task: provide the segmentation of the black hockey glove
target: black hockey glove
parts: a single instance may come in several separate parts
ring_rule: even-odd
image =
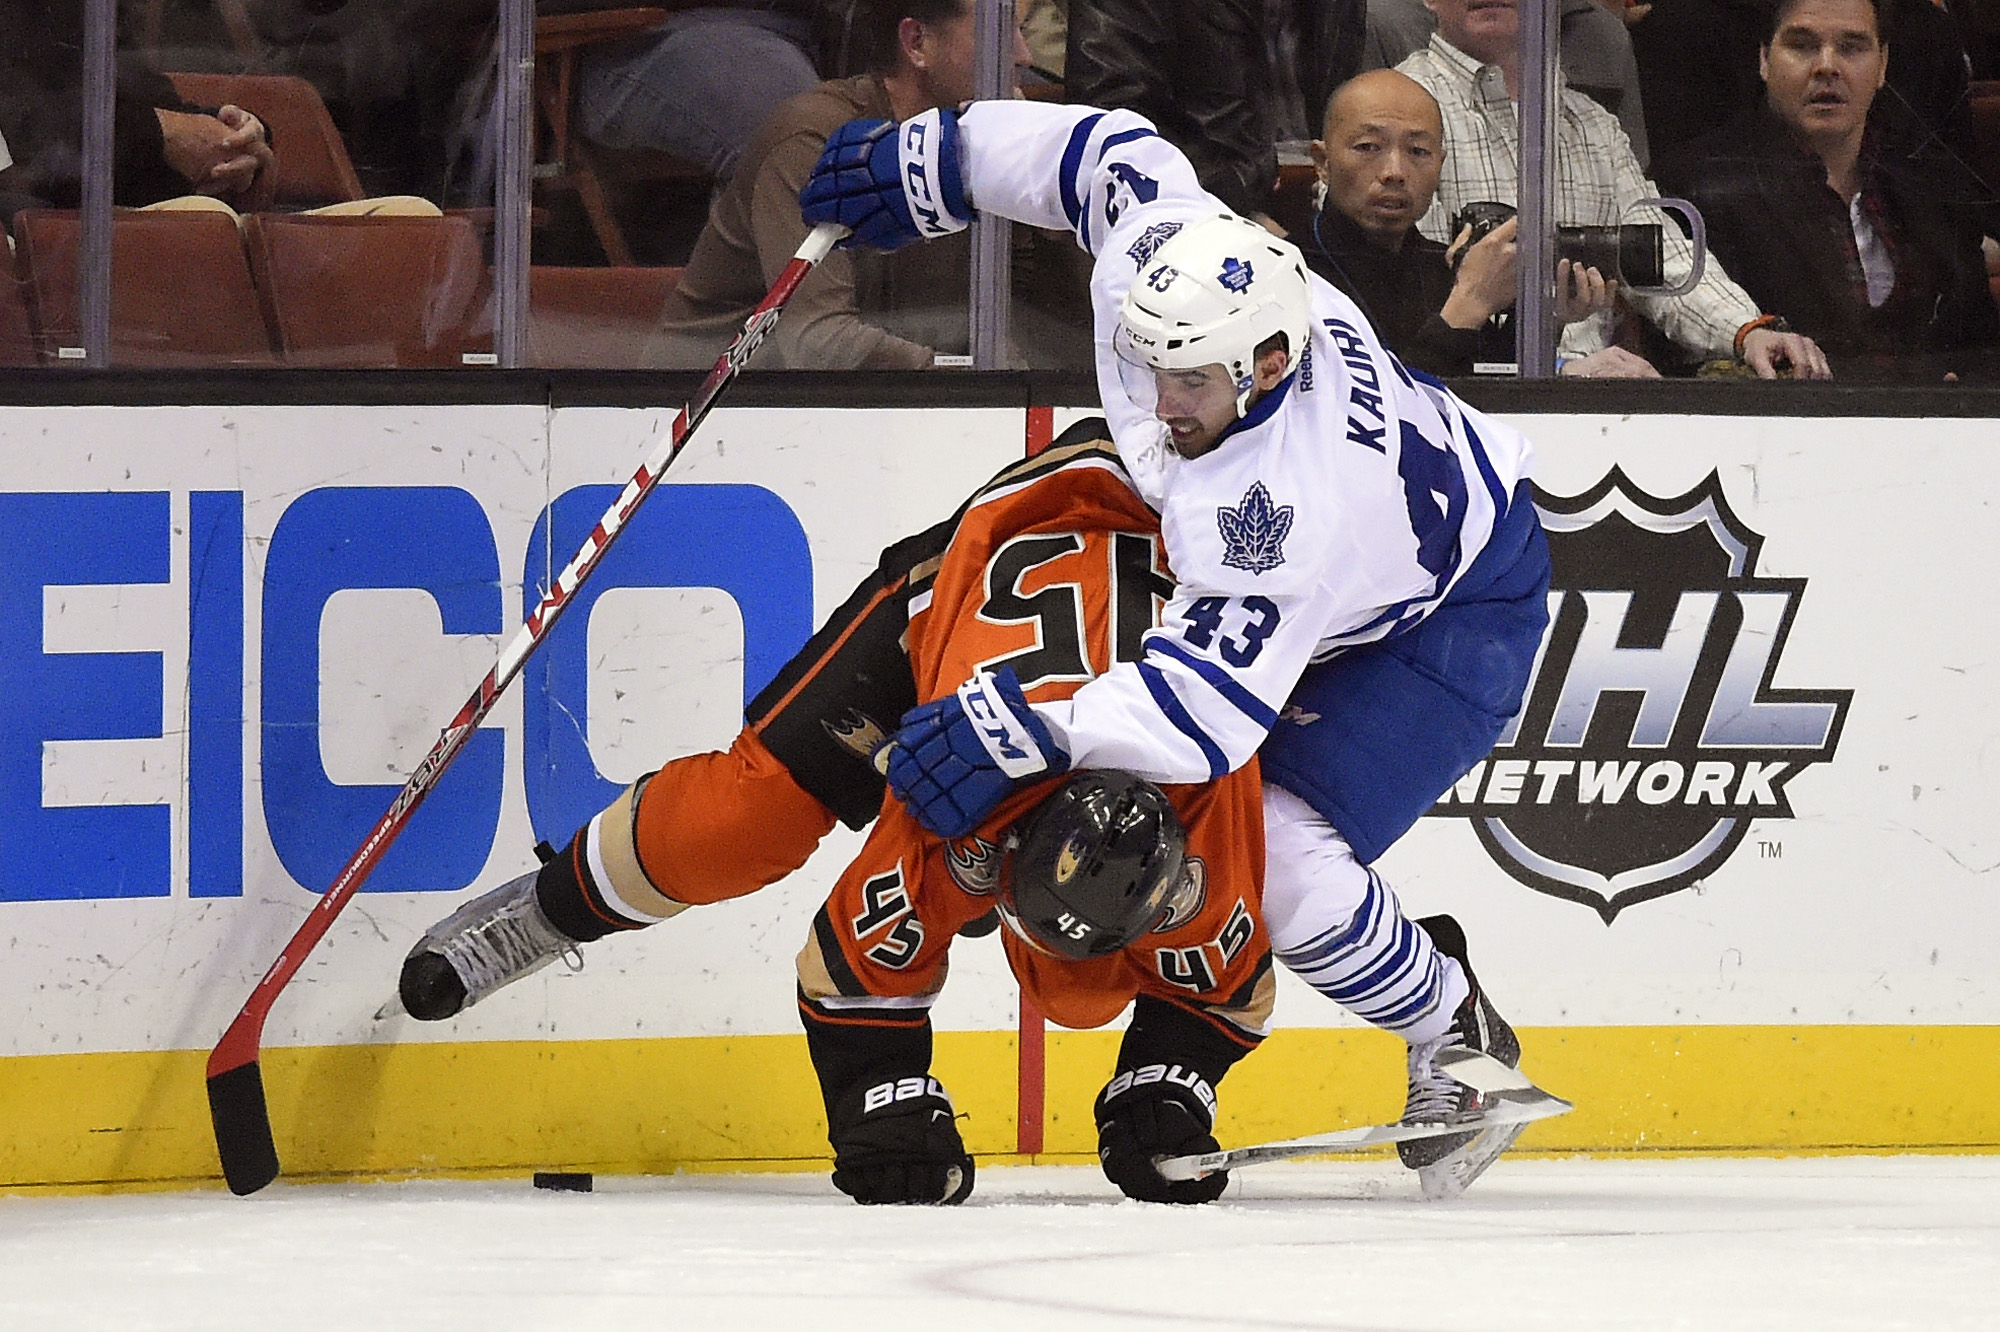
[[[1208,1203],[1221,1195],[1229,1179],[1223,1171],[1198,1180],[1167,1181],[1154,1166],[1156,1158],[1212,1152],[1220,1148],[1212,1133],[1216,1100],[1212,1085],[1198,1072],[1178,1064],[1152,1063],[1118,1073],[1099,1095],[1094,1108],[1099,1135],[1099,1158],[1105,1174],[1126,1196],[1143,1201],[1187,1204]]]
[[[829,1138],[835,1150],[834,1186],[863,1204],[958,1204],[973,1191],[974,1165],[959,1136],[949,1098],[935,1077],[908,1077],[855,1085],[832,1108]]]

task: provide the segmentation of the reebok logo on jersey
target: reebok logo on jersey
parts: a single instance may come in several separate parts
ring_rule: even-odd
[[[1521,708],[1491,753],[1439,799],[1433,815],[1470,818],[1487,853],[1510,875],[1537,891],[1589,906],[1609,925],[1626,908],[1697,883],[1718,869],[1743,841],[1753,819],[1793,818],[1785,784],[1813,764],[1832,761],[1853,691],[1776,687],[1786,640],[1806,588],[1805,578],[1759,578],[1755,568],[1763,539],[1732,513],[1716,472],[1685,495],[1663,500],[1646,494],[1615,468],[1597,485],[1575,498],[1536,494],[1551,553],[1550,624]]]
[[[1284,562],[1283,544],[1292,525],[1294,510],[1292,506],[1276,506],[1263,482],[1256,482],[1235,509],[1223,505],[1217,509],[1218,526],[1225,545],[1222,565],[1258,574],[1276,568]]]

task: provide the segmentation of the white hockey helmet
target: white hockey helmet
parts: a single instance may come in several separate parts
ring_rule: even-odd
[[[1157,370],[1186,369],[1220,363],[1237,389],[1237,416],[1243,416],[1253,389],[1256,348],[1280,332],[1287,338],[1286,375],[1297,369],[1310,329],[1309,286],[1304,258],[1297,247],[1244,217],[1224,213],[1188,223],[1155,250],[1128,290],[1114,337],[1120,358]]]

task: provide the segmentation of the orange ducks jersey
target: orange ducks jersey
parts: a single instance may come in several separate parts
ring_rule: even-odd
[[[1090,442],[1054,448],[999,475],[969,502],[942,557],[912,574],[907,651],[920,702],[942,697],[978,671],[1012,667],[1032,702],[1064,698],[1118,660],[1135,660],[1173,586],[1163,564],[1157,518],[1138,496],[1109,444]],[[1199,888],[1153,931],[1115,955],[1078,963],[1041,953],[1003,930],[1008,959],[1026,994],[1054,1021],[1069,1028],[1102,1026],[1143,993],[1204,1014],[1241,1045],[1253,1045],[1266,1030],[1274,987],[1261,909],[1264,851],[1260,777],[1255,761],[1222,779],[1199,785],[1165,787],[1188,833],[1188,871]],[[801,1000],[816,1021],[918,1026],[944,981],[948,948],[959,930],[990,911],[1009,827],[1060,784],[1053,778],[1015,791],[974,835],[947,844],[922,829],[895,798],[886,798],[870,836],[820,912],[799,961]]]

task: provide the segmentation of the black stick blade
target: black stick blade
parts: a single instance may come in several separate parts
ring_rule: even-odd
[[[280,1169],[258,1063],[253,1061],[207,1078],[207,1086],[216,1143],[225,1179],[234,1195],[245,1196],[262,1189],[278,1176]]]

